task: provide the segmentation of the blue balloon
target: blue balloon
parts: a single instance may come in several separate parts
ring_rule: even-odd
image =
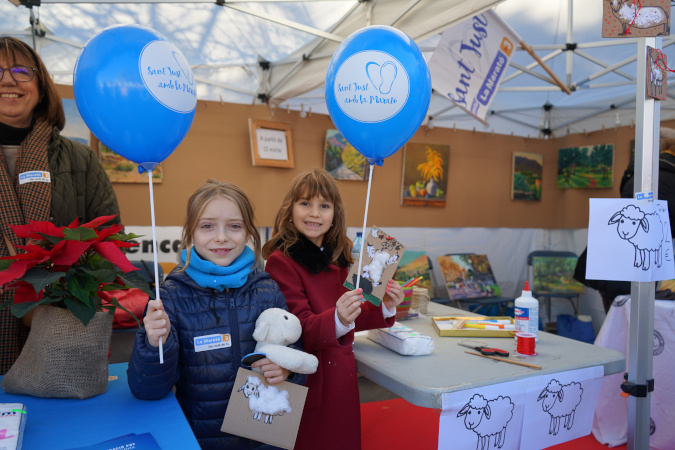
[[[403,32],[388,26],[370,26],[354,32],[341,44],[332,57],[327,73],[325,97],[331,119],[342,135],[372,164],[382,165],[383,159],[393,154],[407,142],[417,130],[426,116],[431,96],[431,78],[424,56],[413,40]]]
[[[193,121],[197,102],[195,80],[188,62],[179,50],[161,34],[149,28],[136,25],[122,25],[105,28],[88,41],[78,59],[74,71],[73,86],[76,103],[80,113],[92,133],[105,145],[122,156],[141,165],[144,169],[151,170],[170,155],[185,137]]]

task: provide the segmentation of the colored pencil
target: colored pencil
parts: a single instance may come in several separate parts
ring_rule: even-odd
[[[407,287],[408,283],[412,282],[412,281],[416,278],[414,277],[410,279],[401,286],[403,287]]]
[[[468,354],[482,357],[492,359],[499,361],[518,365],[540,370],[542,367],[540,366],[524,363],[505,358],[501,357],[494,357],[477,353],[466,351],[464,352]]]
[[[423,276],[419,276],[421,277],[410,279],[407,283],[402,286],[404,287],[411,287],[418,282],[423,278]]]

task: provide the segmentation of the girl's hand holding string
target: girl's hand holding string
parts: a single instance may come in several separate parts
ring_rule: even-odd
[[[399,283],[390,278],[383,300],[385,307],[390,310],[394,308],[400,304],[404,300],[404,295],[403,290]]]
[[[165,343],[169,335],[171,327],[171,324],[168,316],[164,309],[162,302],[157,300],[152,300],[148,302],[147,311],[143,321],[145,327],[147,339],[151,346],[158,347],[160,338],[162,339],[162,343]]]
[[[361,288],[344,293],[339,299],[336,304],[336,310],[339,319],[343,326],[348,326],[361,314],[361,306],[363,298],[362,291],[364,291]]]
[[[286,369],[279,366],[271,361],[267,358],[263,358],[256,361],[250,366],[253,368],[260,368],[260,369],[265,377],[268,384],[272,385],[280,383],[286,380],[290,376],[290,371]]]

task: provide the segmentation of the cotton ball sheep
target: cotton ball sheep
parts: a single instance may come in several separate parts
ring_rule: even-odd
[[[657,213],[645,213],[634,205],[629,205],[613,215],[609,220],[608,225],[617,223],[617,230],[618,234],[621,238],[630,242],[635,248],[634,266],[647,271],[650,267],[650,252],[654,252],[654,263],[660,268],[662,264],[662,243],[664,235],[662,221]]]
[[[297,317],[288,311],[278,308],[271,308],[262,312],[257,319],[253,337],[257,342],[255,349],[255,353],[263,353],[268,359],[281,367],[296,373],[309,374],[316,372],[318,365],[318,359],[313,355],[288,347],[300,338],[302,331],[301,323]]]
[[[239,388],[237,392],[243,391],[243,395],[248,399],[250,409],[253,413],[253,419],[259,421],[263,415],[266,415],[264,423],[271,424],[273,416],[291,412],[291,408],[289,402],[289,393],[285,390],[279,390],[273,386],[265,386],[259,378],[255,376],[248,376],[246,383]]]
[[[384,272],[386,266],[396,263],[398,259],[398,254],[392,255],[382,250],[375,251],[373,245],[367,245],[367,251],[368,255],[371,259],[370,264],[363,266],[363,276],[372,280],[373,287],[380,285],[380,280]]]
[[[580,404],[582,396],[583,390],[580,383],[576,382],[572,382],[566,385],[561,385],[558,380],[552,379],[544,390],[540,394],[537,401],[542,401],[542,407],[544,411],[550,413],[551,419],[549,429],[549,434],[557,435],[560,425],[560,419],[565,418],[563,427],[570,431],[573,425],[576,407]]]
[[[466,428],[475,432],[478,437],[477,450],[481,450],[488,449],[490,437],[494,435],[493,446],[501,448],[505,441],[505,434],[506,428],[513,415],[514,405],[509,397],[504,397],[500,396],[496,399],[488,400],[480,394],[474,394],[468,403],[464,405],[457,415],[457,417],[464,416],[464,423]]]

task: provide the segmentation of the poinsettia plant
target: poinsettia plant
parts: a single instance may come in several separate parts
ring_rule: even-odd
[[[10,306],[13,314],[20,318],[39,305],[49,305],[66,308],[86,326],[97,311],[107,310],[112,311],[118,307],[130,313],[114,298],[109,302],[103,302],[97,293],[105,291],[137,288],[154,298],[145,279],[131,263],[121,249],[138,246],[130,240],[140,237],[131,233],[124,234],[122,225],[114,225],[104,228],[98,228],[117,216],[112,215],[99,217],[87,223],[80,225],[77,219],[66,227],[58,227],[48,221],[29,221],[27,225],[10,226],[18,237],[27,239],[27,245],[16,246],[24,252],[0,259],[0,285],[5,289],[15,289],[13,301],[8,301],[0,305],[0,309]]]

